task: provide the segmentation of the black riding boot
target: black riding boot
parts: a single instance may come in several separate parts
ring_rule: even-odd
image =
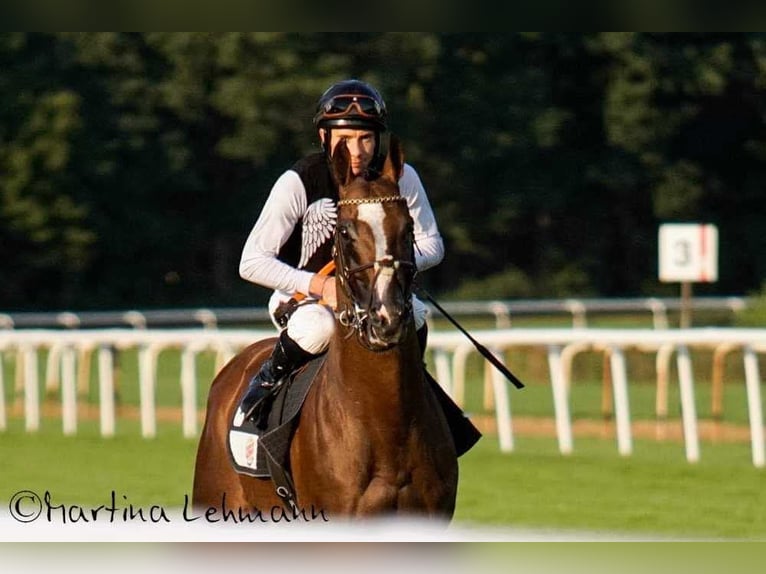
[[[425,376],[437,399],[444,413],[455,446],[457,457],[470,450],[483,435],[464,414],[462,410],[452,399],[435,379],[426,371],[424,362]],[[427,323],[417,330],[417,336],[420,347],[422,359],[426,349],[428,332]]]
[[[259,371],[251,380],[240,404],[240,408],[247,419],[259,418],[258,427],[265,425],[265,417],[260,416],[265,401],[282,383],[290,374],[310,360],[314,355],[305,351],[287,335],[287,331],[285,329],[280,335],[270,358],[263,363]]]

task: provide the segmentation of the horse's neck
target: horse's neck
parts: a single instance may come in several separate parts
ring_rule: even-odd
[[[350,398],[358,405],[370,404],[378,411],[381,407],[381,403],[386,402],[390,406],[415,407],[419,403],[425,383],[424,372],[417,340],[414,334],[405,342],[386,352],[374,352],[366,349],[356,342],[337,335],[330,346],[329,359],[343,375],[336,382],[342,394]]]

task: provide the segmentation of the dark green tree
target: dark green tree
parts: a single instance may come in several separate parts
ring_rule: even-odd
[[[379,86],[391,111],[391,129],[402,137],[407,160],[418,166],[448,245],[445,261],[422,278],[433,291],[465,297],[513,297],[659,294],[673,289],[657,283],[657,226],[664,221],[710,221],[720,226],[720,282],[700,289],[710,293],[740,293],[759,288],[766,274],[764,251],[766,127],[766,38],[763,34],[529,33],[1,33],[0,38],[0,253],[3,260],[0,305],[4,309],[263,304],[268,294],[238,279],[239,251],[275,179],[300,156],[319,147],[311,122],[317,97],[333,81],[353,75]]]

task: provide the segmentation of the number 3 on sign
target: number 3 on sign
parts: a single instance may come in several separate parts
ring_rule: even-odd
[[[713,282],[717,280],[718,268],[718,234],[716,226],[709,224],[662,224],[659,230],[659,280],[665,282]]]
[[[692,263],[691,254],[691,245],[689,241],[684,239],[679,239],[674,243],[675,251],[675,255],[673,265],[686,268]]]

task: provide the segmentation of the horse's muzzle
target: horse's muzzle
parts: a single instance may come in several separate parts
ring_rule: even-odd
[[[406,323],[410,315],[409,311],[405,306],[392,311],[385,312],[379,309],[371,309],[369,314],[367,334],[369,343],[374,346],[382,348],[388,348],[401,342],[404,336]]]

